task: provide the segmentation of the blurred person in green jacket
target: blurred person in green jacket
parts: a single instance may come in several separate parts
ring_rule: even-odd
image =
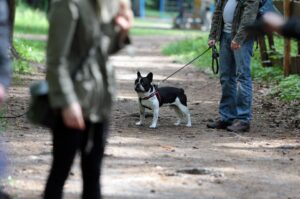
[[[81,157],[81,164],[83,183],[83,191],[82,198],[87,199],[101,199],[100,182],[101,164],[103,156],[107,133],[107,128],[111,110],[112,98],[114,92],[114,72],[113,68],[107,61],[109,55],[119,50],[123,45],[128,35],[128,31],[132,24],[133,17],[129,3],[125,0],[56,0],[52,2],[49,14],[49,34],[47,50],[47,70],[46,77],[49,84],[49,89],[50,103],[53,109],[58,111],[57,121],[55,126],[51,129],[53,136],[53,161],[49,177],[46,186],[44,194],[44,199],[58,199],[62,198],[64,184],[69,174],[76,153],[80,151]]]

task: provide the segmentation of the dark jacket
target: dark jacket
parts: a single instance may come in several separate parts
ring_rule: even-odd
[[[259,4],[259,0],[237,0],[238,2],[237,6],[235,10],[233,23],[232,26],[232,32],[233,40],[240,44],[244,44],[243,43],[248,37],[248,35],[245,29],[248,25],[253,24],[257,17]],[[226,4],[228,0],[218,0],[217,4],[216,5],[216,9],[214,13],[212,21],[212,25],[209,37],[210,40],[214,40],[219,41],[221,37],[223,30],[224,23],[223,18],[223,12]]]
[[[291,38],[295,38],[299,40],[300,40],[300,18],[292,18],[288,20],[287,21],[282,28],[281,33],[284,37]]]
[[[50,101],[53,108],[61,109],[69,105],[74,102],[79,102],[83,110],[83,114],[85,118],[92,122],[98,122],[108,119],[115,87],[114,82],[114,70],[112,66],[106,62],[112,45],[112,34],[113,26],[112,22],[114,15],[116,15],[119,7],[110,3],[116,3],[120,0],[108,1],[98,0],[100,5],[96,5],[96,0],[57,0],[52,2],[49,17],[49,34],[47,52],[47,79],[49,83],[49,87]],[[99,7],[108,11],[99,13]]]
[[[9,54],[9,33],[8,12],[7,1],[5,0],[0,0],[0,84],[5,85],[3,86],[8,87],[10,83],[11,75],[11,66]]]

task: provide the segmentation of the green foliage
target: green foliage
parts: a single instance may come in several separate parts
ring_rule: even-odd
[[[45,11],[47,11],[49,7],[49,4],[51,0],[16,0],[18,6],[19,5],[26,5],[30,7],[35,9],[39,9]]]
[[[15,28],[15,33],[20,34],[47,34],[48,30],[48,24],[45,13],[38,10],[30,9],[29,7],[22,3],[20,3],[17,7],[16,11]]]
[[[48,28],[48,24],[44,13],[38,10],[34,10],[23,3],[19,2],[17,7],[15,29],[14,46],[20,58],[13,61],[13,68],[14,72],[19,73],[32,73],[33,69],[31,65],[34,63],[45,63],[45,53],[46,41],[25,39],[17,38],[27,34],[33,39],[38,36],[34,34],[47,34]]]
[[[254,56],[251,63],[252,71],[252,76],[255,81],[262,82],[266,82],[271,85],[272,89],[271,95],[278,96],[283,100],[289,101],[294,100],[300,100],[300,76],[296,75],[292,75],[286,78],[284,77],[282,67],[271,67],[267,68],[263,67],[262,68],[258,49],[254,51]],[[195,57],[202,52],[207,49],[207,35],[202,37],[187,39],[172,43],[167,46],[163,49],[163,54],[174,56],[179,61],[183,63],[190,60]],[[211,55],[212,54],[208,53],[200,58],[194,65],[201,68],[207,71],[211,71]],[[276,38],[275,42],[278,46],[283,45],[282,41]],[[274,52],[274,58],[279,58],[283,55]],[[294,54],[296,52],[295,47],[293,49]],[[278,48],[283,50],[282,46]]]
[[[279,90],[279,94],[281,98],[282,99],[287,101],[296,100],[300,100],[300,76],[296,75],[290,75],[290,76],[285,78],[280,81],[278,86],[277,87],[278,92]]]
[[[154,9],[158,9],[159,7],[159,0],[147,0],[146,2],[145,0],[146,6],[146,8]]]
[[[254,51],[254,55],[251,61],[251,73],[253,78],[257,81],[274,82],[278,83],[280,81],[284,78],[282,70],[280,67],[281,66],[273,67],[262,67],[259,52],[260,51],[256,50]],[[278,56],[277,58],[279,58]]]
[[[45,60],[45,55],[46,41],[33,40],[21,39],[14,39],[14,46],[22,59],[29,60],[34,62],[43,63]]]
[[[33,72],[32,67],[31,67],[29,62],[28,61],[20,60],[14,60],[13,63],[13,70],[15,73],[28,74],[32,73]]]
[[[45,41],[41,41],[21,39],[14,39],[14,46],[16,49],[18,53],[21,58],[13,61],[13,68],[14,72],[21,73],[31,73],[33,72],[32,63],[44,63],[45,59],[45,49],[46,43]]]
[[[155,36],[181,36],[194,37],[197,35],[199,35],[199,33],[198,31],[190,30],[183,30],[165,29],[155,29],[150,27],[148,28],[136,28],[138,27],[131,29],[130,34],[136,36],[150,36],[148,35]]]
[[[192,39],[187,39],[172,43],[167,46],[163,49],[163,53],[167,55],[171,55],[180,60],[177,61],[185,62],[192,59],[198,55],[203,52],[208,48],[207,41],[208,38],[207,35],[203,35],[203,36]],[[194,65],[203,69],[205,69],[210,68],[211,64],[211,54],[212,53],[208,52],[195,62]]]

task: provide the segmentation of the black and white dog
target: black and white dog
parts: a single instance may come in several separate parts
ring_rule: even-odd
[[[139,126],[143,124],[145,117],[145,108],[149,109],[153,111],[153,119],[150,128],[156,128],[159,115],[159,108],[164,104],[168,104],[174,109],[177,114],[178,118],[177,122],[175,124],[176,126],[180,125],[184,115],[186,116],[187,122],[186,127],[192,127],[191,120],[189,110],[187,106],[187,98],[185,94],[183,89],[172,87],[163,87],[159,88],[153,84],[152,86],[153,74],[150,72],[146,77],[142,77],[140,72],[137,72],[137,78],[135,81],[135,91],[137,92],[139,99],[140,117],[140,121],[135,124]]]

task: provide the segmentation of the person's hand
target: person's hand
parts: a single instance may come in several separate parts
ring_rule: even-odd
[[[214,40],[209,40],[208,43],[209,46],[211,47],[215,45],[216,43],[216,41]]]
[[[126,32],[128,32],[131,27],[132,27],[133,23],[133,13],[130,7],[123,2],[121,2],[119,7],[119,11],[116,17],[115,18],[115,22],[121,29],[121,31]]]
[[[281,28],[284,24],[285,22],[283,17],[275,13],[271,12],[270,12],[263,15],[263,21],[265,25],[264,29],[265,29],[266,32],[271,32],[276,31],[274,32],[279,32]]]
[[[237,50],[241,48],[239,47],[241,47],[239,43],[238,43],[233,40],[231,43],[231,49],[233,50]]]
[[[5,87],[1,84],[0,85],[0,103],[1,105],[4,101],[6,96],[6,91]]]
[[[85,124],[83,116],[82,109],[79,103],[78,102],[74,102],[67,107],[63,109],[62,114],[64,123],[67,127],[80,130],[84,130],[85,128]]]
[[[116,17],[115,18],[115,24],[120,28],[119,39],[119,43],[122,44],[123,44],[128,37],[129,31],[133,24],[133,13],[131,9],[128,5],[123,2],[121,2],[119,7],[119,11]]]

